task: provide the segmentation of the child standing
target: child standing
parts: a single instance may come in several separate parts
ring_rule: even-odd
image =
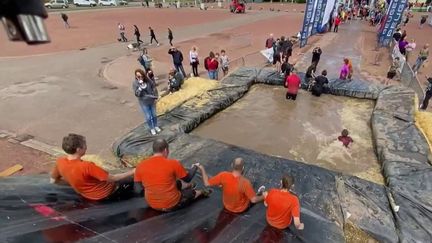
[[[352,138],[349,135],[349,133],[347,129],[343,129],[341,133],[341,136],[338,137],[338,140],[342,142],[345,147],[348,148],[349,144],[354,142]]]
[[[221,67],[223,72],[223,76],[226,76],[228,74],[229,68],[229,59],[227,55],[226,54],[225,50],[221,50],[221,54],[220,59]]]

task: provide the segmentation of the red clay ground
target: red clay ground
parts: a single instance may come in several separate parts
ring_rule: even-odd
[[[9,142],[5,139],[0,139],[0,172],[8,168],[17,164],[20,164],[25,168],[19,172],[18,172],[13,175],[23,175],[45,173],[49,172],[51,170],[54,160],[52,157],[47,154],[24,146],[19,144],[14,144]]]
[[[28,46],[23,43],[12,42],[6,41],[7,37],[4,31],[0,31],[0,56],[18,56],[49,53],[67,50],[74,50],[116,42],[118,35],[117,23],[120,22],[126,26],[126,35],[130,40],[133,36],[133,24],[137,25],[141,33],[141,39],[145,39],[149,38],[148,26],[152,26],[155,30],[157,36],[161,37],[167,35],[167,27],[171,27],[175,35],[176,27],[181,27],[231,18],[235,21],[236,18],[242,18],[243,15],[232,14],[227,11],[202,11],[195,9],[158,9],[136,8],[127,8],[123,9],[116,9],[93,11],[84,11],[68,12],[71,29],[65,29],[62,21],[58,13],[50,13],[46,23],[52,42],[48,44],[33,46]]]

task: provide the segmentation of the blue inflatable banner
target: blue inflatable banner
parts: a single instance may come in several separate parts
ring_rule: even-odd
[[[326,8],[327,0],[321,0],[321,2],[318,1],[315,12],[313,23],[312,31],[312,35],[317,34],[315,33],[320,32],[319,29],[321,29],[322,25],[323,18],[324,12]]]
[[[310,29],[312,22],[312,17],[313,19],[315,8],[314,10],[315,2],[318,0],[307,0],[307,3],[304,17],[303,26],[300,39],[300,46],[301,48],[305,46],[307,43],[307,39],[309,36]]]
[[[395,0],[391,1],[390,6],[388,7],[386,15],[384,16],[384,20],[382,23],[381,30],[379,34],[379,43],[381,46],[385,46],[389,45],[392,39],[393,34],[398,24],[401,22],[404,10],[406,6],[408,0]]]

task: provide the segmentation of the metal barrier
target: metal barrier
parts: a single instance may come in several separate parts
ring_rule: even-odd
[[[393,60],[394,61],[396,57],[399,57],[400,62],[400,66],[399,70],[401,82],[404,86],[408,87],[414,90],[418,97],[420,103],[424,97],[424,91],[420,84],[419,80],[418,80],[416,75],[409,64],[406,60],[405,56],[399,51],[398,43],[395,41],[393,41],[391,47],[390,45],[392,61]]]

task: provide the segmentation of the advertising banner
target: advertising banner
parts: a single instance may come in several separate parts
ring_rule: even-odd
[[[313,21],[312,31],[311,34],[313,35],[317,33],[318,32],[318,28],[321,29],[322,25],[321,25],[323,18],[324,11],[326,7],[327,1],[328,0],[320,0],[322,1],[317,1],[317,3]]]
[[[304,17],[303,26],[300,39],[300,46],[301,48],[305,46],[307,43],[307,39],[309,36],[310,26],[311,28],[314,12],[314,7],[317,0],[307,0],[307,3]]]
[[[382,46],[387,46],[389,45],[392,38],[394,32],[398,24],[401,22],[404,10],[406,6],[408,0],[392,0],[388,8],[386,15],[385,15],[380,29],[379,38],[379,44]]]

